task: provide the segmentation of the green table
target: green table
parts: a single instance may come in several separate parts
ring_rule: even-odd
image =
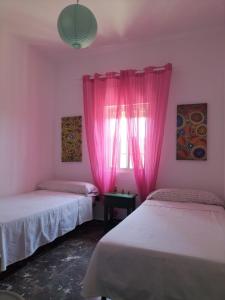
[[[116,208],[122,208],[127,210],[127,215],[128,215],[134,211],[136,206],[136,194],[114,193],[105,193],[104,196],[104,225],[105,231],[108,231],[112,224],[113,218],[113,209]],[[110,218],[109,220],[109,216],[110,214]]]

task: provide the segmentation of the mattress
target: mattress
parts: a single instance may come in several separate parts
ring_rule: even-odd
[[[101,239],[97,245],[92,257],[84,280],[82,293],[84,297],[106,296],[115,300],[134,300],[138,299],[153,300],[225,300],[225,294],[225,212],[223,208],[218,206],[189,203],[168,202],[151,200],[145,202],[133,213]]]
[[[34,253],[37,248],[52,241],[58,237],[74,229],[76,226],[92,219],[92,197],[82,195],[78,195],[70,193],[54,192],[45,190],[42,190],[10,197],[0,198],[0,245],[1,271],[6,270],[7,266],[11,264],[27,257]]]

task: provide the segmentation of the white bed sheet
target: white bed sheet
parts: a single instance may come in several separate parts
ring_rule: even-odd
[[[78,225],[90,220],[93,218],[92,211],[92,197],[82,195],[78,195],[70,193],[54,192],[45,190],[42,190],[10,197],[6,197],[0,198],[0,245],[1,271],[4,271],[8,265],[23,259],[34,253],[37,248],[52,241],[58,237],[72,230]]]
[[[225,300],[225,212],[222,207],[191,203],[168,202],[151,200],[145,202],[132,214],[102,238],[97,245],[90,262],[84,281],[83,296],[87,297],[106,296],[115,300],[135,300],[139,299],[156,300]]]

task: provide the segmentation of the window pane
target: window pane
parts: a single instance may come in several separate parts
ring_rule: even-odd
[[[121,152],[120,157],[120,168],[127,168],[128,167],[127,162],[127,153],[123,154]]]
[[[141,117],[140,119],[139,117],[139,144],[141,156],[142,162],[143,165],[144,163],[144,147],[145,143],[146,127],[146,119],[145,117]]]
[[[130,156],[129,164],[129,168],[132,169],[133,169],[133,163],[131,158]]]
[[[119,153],[119,168],[128,168],[132,169],[133,168],[133,164],[131,158],[128,147],[127,134],[127,120],[125,117],[125,110],[123,106],[122,108],[119,131],[120,144]],[[141,113],[140,115],[139,113],[139,117],[140,118],[136,117],[133,118],[133,122],[135,122],[137,138],[138,138],[139,146],[141,157],[142,163],[144,163],[144,155],[146,127],[146,120],[145,113]],[[106,108],[107,112],[107,116],[109,127],[110,136],[109,141],[110,151],[112,151],[113,147],[113,142],[115,133],[115,129],[116,123],[115,114],[111,113],[113,110],[113,113],[116,108],[117,107],[111,106]],[[141,110],[142,105],[140,102],[140,106],[139,108],[137,104],[136,106],[136,110]],[[111,167],[112,165],[112,161],[110,161]],[[137,111],[135,114],[136,115]],[[111,155],[112,157],[112,152]]]
[[[120,168],[128,168],[128,150],[127,133],[127,121],[123,112],[122,117],[120,123],[120,158]]]
[[[113,118],[112,117],[109,121],[109,130],[110,134],[109,145],[108,145],[110,148],[110,167],[112,167],[112,162],[113,156],[112,158],[113,154],[112,152],[113,150],[113,145],[115,133],[116,125],[116,120]]]

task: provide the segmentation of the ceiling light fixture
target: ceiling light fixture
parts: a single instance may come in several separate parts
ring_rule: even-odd
[[[57,25],[59,34],[62,40],[66,43],[73,47],[79,49],[88,47],[95,40],[97,32],[97,22],[95,17],[91,10],[84,6],[79,4],[79,0],[77,0],[77,3],[68,6],[63,9],[59,15]]]

